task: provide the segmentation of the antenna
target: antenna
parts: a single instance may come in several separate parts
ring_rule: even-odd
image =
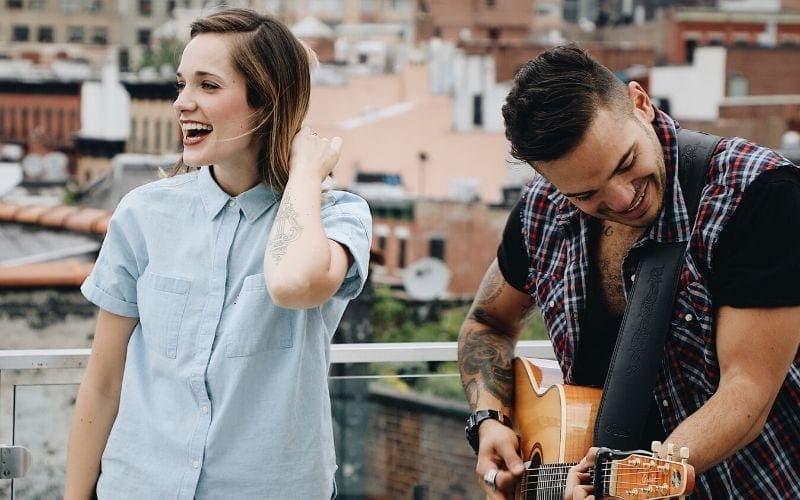
[[[425,301],[436,299],[443,294],[450,282],[450,272],[445,264],[442,260],[431,257],[427,257],[419,260],[407,267],[404,273],[403,280],[404,287],[409,296],[413,299]]]

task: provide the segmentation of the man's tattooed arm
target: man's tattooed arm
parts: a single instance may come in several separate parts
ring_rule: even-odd
[[[510,339],[490,330],[474,330],[465,334],[459,347],[459,357],[461,365],[461,374],[462,382],[466,396],[472,410],[477,409],[482,389],[486,391],[502,403],[505,408],[513,405],[513,376],[512,363],[514,346]]]
[[[495,261],[485,275],[475,299],[461,330],[459,337],[459,361],[462,384],[469,403],[473,410],[479,407],[496,407],[498,402],[505,408],[513,405],[513,371],[512,362],[516,342],[522,321],[530,307],[531,299],[507,284]]]

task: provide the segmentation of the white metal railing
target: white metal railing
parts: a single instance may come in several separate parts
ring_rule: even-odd
[[[63,466],[71,407],[90,354],[90,348],[77,349],[0,350],[0,443],[30,446],[33,453],[33,466],[22,482],[0,479],[0,498],[38,498],[43,495],[50,497],[52,492],[44,492],[38,488],[41,483],[52,481],[54,475],[63,474]],[[457,342],[416,342],[412,343],[385,343],[331,344],[331,360],[332,364],[353,363],[396,363],[438,361],[457,361]],[[553,349],[548,341],[522,341],[517,344],[516,355],[538,358],[555,365]],[[33,403],[46,400],[47,408]],[[58,436],[58,442],[52,443],[52,436]]]
[[[457,361],[457,342],[415,342],[413,343],[375,343],[331,344],[331,363],[406,362],[429,361]],[[0,350],[0,370],[12,369],[16,370],[56,368],[83,368],[88,360],[90,349],[43,349],[21,350]],[[549,341],[520,341],[517,346],[516,353],[523,356],[554,360],[554,354]]]

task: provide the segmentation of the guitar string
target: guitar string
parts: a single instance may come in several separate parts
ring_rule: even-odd
[[[539,471],[537,485],[538,486],[529,488],[527,486],[519,491],[523,493],[528,493],[534,491],[538,493],[548,493],[551,491],[559,491],[563,493],[565,486],[565,480],[568,474],[568,470],[571,466],[558,464],[560,465],[553,467],[528,468],[526,472],[532,472]],[[610,478],[612,475],[616,475],[617,479],[628,476],[639,476],[644,472],[654,472],[651,467],[632,466],[625,464],[615,464],[618,469],[625,469],[624,471],[615,473],[611,471],[611,466],[607,466],[603,472],[604,479]],[[527,485],[528,478],[526,476],[525,481]],[[558,484],[547,484],[554,482]],[[663,473],[668,471],[660,471]]]

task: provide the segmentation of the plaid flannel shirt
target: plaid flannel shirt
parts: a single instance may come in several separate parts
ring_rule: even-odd
[[[626,295],[630,292],[641,248],[650,241],[659,242],[690,241],[679,280],[678,291],[666,344],[666,355],[658,374],[654,394],[664,427],[668,434],[682,421],[706,403],[716,390],[720,376],[715,343],[715,305],[708,281],[717,239],[739,203],[747,186],[763,172],[777,168],[799,168],[772,151],[739,138],[728,138],[721,141],[712,159],[707,183],[703,189],[695,229],[688,217],[681,188],[677,180],[677,123],[657,109],[654,126],[662,146],[667,180],[663,210],[649,230],[633,247],[622,264]],[[529,257],[527,289],[539,307],[567,383],[572,383],[575,356],[582,331],[582,319],[586,310],[587,282],[589,271],[589,238],[590,218],[576,208],[547,181],[539,175],[525,192],[525,206],[522,212],[523,237]],[[779,393],[762,432],[754,441],[721,463],[697,477],[694,498],[800,498],[800,356],[796,355],[788,375]]]

